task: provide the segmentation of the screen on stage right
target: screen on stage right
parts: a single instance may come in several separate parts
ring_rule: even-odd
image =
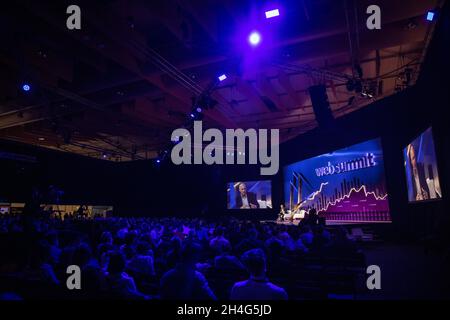
[[[385,185],[385,176],[383,155],[380,139],[374,139],[329,153],[321,155],[292,164],[284,168],[284,179],[285,207],[291,210],[291,215],[297,214],[302,217],[314,208],[320,216],[324,216],[327,224],[340,223],[378,223],[391,221],[389,212],[388,197]]]
[[[429,200],[438,199],[442,198],[437,167],[435,150],[431,127],[430,127],[414,140],[403,149],[407,181],[408,197],[410,202]]]

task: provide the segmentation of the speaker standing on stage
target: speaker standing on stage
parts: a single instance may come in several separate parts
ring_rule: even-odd
[[[280,206],[280,210],[278,218],[279,221],[283,221],[284,220],[284,216],[286,215],[284,204],[281,204]]]

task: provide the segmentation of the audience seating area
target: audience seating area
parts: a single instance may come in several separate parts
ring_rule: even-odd
[[[261,276],[286,292],[288,300],[355,298],[358,278],[365,272],[365,258],[354,241],[350,240],[346,229],[338,226],[328,227],[304,220],[297,226],[290,226],[237,220],[209,221],[198,219],[154,218],[115,218],[84,220],[68,219],[64,220],[9,216],[0,218],[0,231],[2,256],[7,258],[0,266],[0,295],[19,299],[82,299],[86,298],[103,299],[125,298],[134,299],[176,299],[178,286],[187,287],[192,299],[205,299],[202,295],[196,296],[196,280],[205,279],[201,286],[210,288],[209,299],[229,300],[233,286],[238,282],[253,278],[251,268],[242,256],[258,248],[264,258],[265,267]],[[184,285],[160,280],[172,270],[179,270],[179,265],[187,265],[185,248],[194,245],[199,249],[195,257],[189,260],[201,275],[182,269]],[[80,266],[82,273],[82,290],[67,290],[66,285],[66,267],[73,264]]]

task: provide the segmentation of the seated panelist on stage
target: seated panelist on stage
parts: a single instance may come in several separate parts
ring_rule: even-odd
[[[251,192],[247,192],[247,188],[245,184],[246,183],[239,183],[236,189],[237,189],[236,202],[236,208],[239,209],[255,209],[259,208],[259,204],[257,200],[256,194]]]
[[[286,214],[285,208],[283,203],[282,205],[281,203],[280,207],[280,211],[278,216],[278,220],[281,221],[283,221]]]

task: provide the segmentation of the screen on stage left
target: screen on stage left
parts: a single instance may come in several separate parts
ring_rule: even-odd
[[[227,209],[272,209],[271,180],[265,180],[263,181],[243,181],[229,182],[227,185]]]
[[[364,223],[387,222],[391,221],[388,202],[388,195],[386,190],[383,154],[380,139],[374,139],[292,164],[284,168],[284,184],[285,206],[293,216],[297,213],[302,217],[313,208],[330,223]]]
[[[403,149],[405,167],[407,180],[408,198],[410,202],[430,200],[438,199],[442,198],[442,194],[440,186],[435,150],[431,127],[430,127]]]

